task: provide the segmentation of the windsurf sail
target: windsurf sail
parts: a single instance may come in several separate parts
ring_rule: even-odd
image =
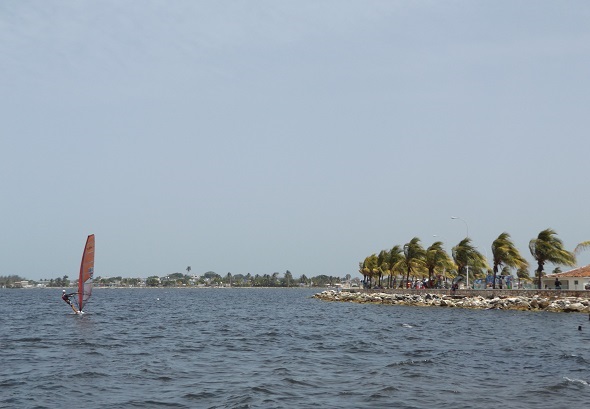
[[[78,309],[81,313],[92,293],[94,267],[95,245],[95,238],[94,233],[88,236],[85,248],[83,253],[80,270],[78,285],[77,301],[78,305]]]

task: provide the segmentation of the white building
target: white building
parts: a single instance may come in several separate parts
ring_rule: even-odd
[[[581,267],[561,273],[548,275],[542,278],[542,288],[555,289],[555,281],[557,277],[561,283],[561,290],[583,290],[587,289],[590,290],[590,265]]]

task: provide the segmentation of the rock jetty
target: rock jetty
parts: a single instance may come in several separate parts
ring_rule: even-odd
[[[575,312],[590,313],[590,302],[589,298],[569,297],[547,297],[536,295],[529,297],[520,296],[510,297],[498,297],[488,298],[481,296],[474,296],[470,297],[457,295],[432,294],[428,293],[420,294],[395,294],[368,292],[351,292],[329,290],[313,295],[316,298],[327,301],[333,301],[382,304],[416,306],[432,306],[453,308],[522,310],[561,312]]]

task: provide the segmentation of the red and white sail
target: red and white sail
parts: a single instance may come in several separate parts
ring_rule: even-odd
[[[95,238],[94,233],[88,236],[81,263],[78,285],[78,298],[77,296],[79,311],[82,311],[86,303],[92,294],[92,290],[94,270],[95,242]]]

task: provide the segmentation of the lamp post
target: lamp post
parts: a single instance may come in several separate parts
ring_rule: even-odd
[[[406,270],[406,272],[402,274],[402,280],[404,280],[403,288],[406,289],[408,288],[408,284],[409,274],[407,279],[405,279],[407,272]],[[406,257],[406,261],[407,259],[409,245],[407,244],[406,243],[403,247],[404,255]],[[407,266],[406,267],[407,269]]]
[[[464,224],[465,222],[466,230],[466,238],[470,238],[469,237],[468,225],[467,222],[459,217],[453,216],[450,218],[453,220],[459,220],[463,221]],[[467,288],[469,288],[469,267],[467,263],[466,268],[466,280]]]
[[[465,222],[466,230],[466,237],[469,238],[469,235],[468,226],[467,222],[459,217],[453,216],[452,215],[451,219],[456,220],[461,220],[464,224]]]

